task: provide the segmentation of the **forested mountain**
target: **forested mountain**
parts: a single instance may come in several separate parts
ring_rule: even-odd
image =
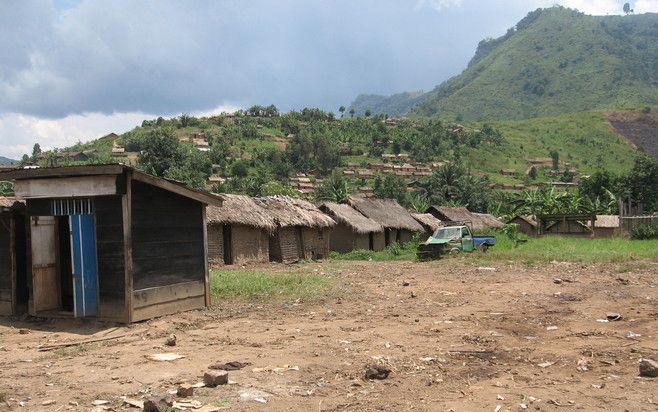
[[[7,158],[8,157],[0,156],[0,164],[11,164],[16,162],[15,160]]]
[[[475,55],[463,73],[450,79],[424,95],[415,97],[413,113],[432,116],[437,115],[444,119],[472,121],[533,118],[601,108],[624,108],[658,104],[658,13],[623,16],[590,16],[560,6],[547,9],[539,9],[530,13],[502,37],[495,39],[486,39],[480,42]],[[380,98],[376,107],[370,107],[373,113],[395,112],[396,107],[384,105],[389,100]]]
[[[374,114],[386,114],[390,116],[394,116],[409,112],[414,106],[422,100],[425,95],[421,90],[416,92],[404,92],[388,96],[372,94],[364,94],[357,96],[354,102],[350,105],[349,109],[355,109],[355,116],[364,116],[367,110]]]

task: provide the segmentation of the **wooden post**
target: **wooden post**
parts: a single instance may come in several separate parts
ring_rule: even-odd
[[[16,228],[15,214],[16,212],[12,210],[10,216],[9,234],[10,244],[10,259],[11,271],[10,269],[11,277],[11,315],[16,315],[16,306],[17,294],[16,290],[17,286],[16,247],[16,240],[15,236]]]
[[[202,212],[203,238],[204,250],[204,254],[205,288],[205,303],[206,307],[210,307],[211,303],[210,290],[210,286],[208,258],[208,247],[207,224],[207,206],[203,203],[201,204]]]
[[[128,171],[125,176],[126,182],[126,192],[122,197],[123,240],[124,248],[124,268],[125,308],[125,319],[127,323],[131,323],[133,318],[133,270],[132,247],[132,172]]]

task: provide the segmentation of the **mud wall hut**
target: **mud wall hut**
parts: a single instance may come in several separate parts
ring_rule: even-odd
[[[256,203],[250,196],[224,194],[220,196],[223,201],[222,207],[208,206],[207,214],[208,234],[208,257],[211,265],[234,264],[240,265],[245,264],[263,263],[269,261],[269,238],[276,228],[274,220],[265,209]]]
[[[208,279],[206,228],[206,204],[221,205],[221,199],[208,193],[191,189],[177,182],[154,177],[121,165],[98,165],[15,170],[0,174],[0,180],[14,180],[16,197],[26,201],[27,233],[31,275],[24,290],[15,291],[28,294],[28,314],[45,317],[62,316],[93,318],[127,323],[206,306],[210,303]]]
[[[332,202],[324,202],[319,205],[319,209],[330,216],[337,223],[332,231],[330,239],[330,250],[345,253],[355,250],[383,250],[384,246],[384,228],[378,223],[373,220],[366,217],[350,206],[346,204],[340,204]]]
[[[269,253],[271,261],[290,263],[301,260],[314,260],[327,258],[330,251],[330,241],[331,231],[335,224],[333,220],[312,204],[306,201],[285,196],[269,196],[253,199],[257,204],[264,208],[273,219],[277,226],[274,232],[269,236]]]
[[[384,227],[384,247],[396,242],[402,244],[411,240],[415,234],[422,234],[424,231],[423,227],[416,221],[406,209],[399,205],[397,201],[390,199],[384,199],[366,198],[354,196],[350,196],[347,203],[362,214]]]
[[[510,220],[508,223],[517,224],[520,232],[530,236],[536,236],[538,233],[538,225],[536,220],[530,215],[519,215]]]
[[[24,204],[11,197],[0,197],[0,315],[13,315],[26,312],[28,300],[27,287],[28,276],[27,263],[26,233]]]

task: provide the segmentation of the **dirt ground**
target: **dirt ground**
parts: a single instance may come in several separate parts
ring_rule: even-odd
[[[231,384],[214,388],[199,388],[192,399],[241,411],[395,411],[406,410],[431,411],[567,411],[571,410],[658,411],[658,378],[638,377],[638,360],[643,357],[658,359],[658,262],[589,265],[557,262],[530,267],[504,262],[485,269],[465,260],[452,259],[436,262],[325,262],[304,264],[307,269],[336,277],[342,288],[341,295],[318,302],[220,302],[210,310],[190,312],[126,327],[70,320],[0,319],[0,395],[8,405],[1,410],[40,411],[93,410],[93,400],[110,401],[96,410],[136,410],[124,405],[121,396],[136,399],[166,393],[182,382],[198,383],[211,363],[233,361],[250,362],[244,369],[229,372]],[[38,351],[38,345],[125,334],[123,338],[52,351]],[[384,364],[392,370],[387,380],[368,381],[363,376],[368,364]],[[175,351],[186,358],[168,362],[155,362],[144,355]],[[255,269],[276,272],[300,269],[281,265],[266,265]],[[165,338],[174,332],[179,340],[176,348],[164,347]],[[604,323],[607,312],[620,312],[622,320]]]

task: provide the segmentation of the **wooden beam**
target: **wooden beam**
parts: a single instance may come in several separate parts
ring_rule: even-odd
[[[11,274],[11,314],[14,315],[16,314],[16,300],[17,294],[16,292],[17,282],[16,241],[15,235],[16,231],[16,220],[13,212],[10,217],[10,260],[11,268],[10,272]]]
[[[182,184],[175,183],[171,181],[149,175],[138,171],[133,171],[133,179],[141,182],[146,183],[195,200],[205,204],[209,204],[215,206],[222,206],[222,199],[218,196],[216,196],[208,192],[192,189]]]
[[[17,197],[23,199],[54,198],[67,198],[84,197],[108,195],[117,195],[116,175],[103,175],[101,176],[87,176],[65,177],[18,180],[15,183],[14,190]]]
[[[200,297],[205,299],[205,286],[203,282],[199,281],[184,282],[165,286],[142,289],[134,291],[134,308],[139,309],[150,306],[156,306],[161,304],[183,300],[190,298],[195,298]]]
[[[111,174],[116,175],[121,174],[128,167],[121,165],[87,165],[85,166],[60,167],[25,169],[17,169],[5,172],[0,172],[0,180],[10,180],[35,179],[49,177],[84,176],[105,175]]]
[[[122,212],[123,234],[124,258],[124,279],[125,313],[124,315],[126,323],[131,323],[133,320],[133,310],[134,306],[133,295],[133,268],[132,245],[132,179],[133,175],[132,171],[128,171],[125,176],[126,181],[125,185],[127,193],[122,196]]]
[[[206,205],[201,205],[202,209],[203,238],[204,250],[204,265],[205,281],[204,279],[205,287],[205,306],[210,308],[211,302],[210,291],[210,287],[208,253],[208,245],[207,222],[207,214]]]

